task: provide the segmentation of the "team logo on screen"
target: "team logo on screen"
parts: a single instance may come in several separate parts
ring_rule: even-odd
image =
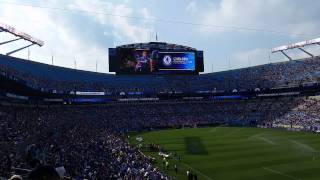
[[[170,55],[166,55],[165,57],[164,55],[163,62],[164,64],[168,66],[170,66],[172,63],[172,59]]]

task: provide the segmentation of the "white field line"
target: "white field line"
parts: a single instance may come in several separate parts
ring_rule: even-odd
[[[257,139],[265,142],[269,144],[273,145],[277,144],[275,142],[267,138],[262,136],[263,134],[262,132],[261,134],[257,134],[250,137],[247,139]]]
[[[187,164],[182,162],[182,164],[191,169],[194,171],[196,171],[196,172],[204,177],[209,180],[214,180],[208,176],[200,171],[194,168]]]
[[[275,142],[271,140],[261,136],[257,136],[259,137],[255,137],[263,141],[272,145],[275,145]]]
[[[213,128],[209,130],[209,132],[213,132],[217,131],[220,127],[224,127],[226,125],[218,125],[220,126],[213,127]]]
[[[263,169],[270,172],[281,175],[288,178],[296,180],[300,180],[302,179],[286,174],[281,172],[270,168],[264,167],[261,168]]]
[[[242,130],[244,128],[237,128],[239,129],[232,130],[232,131],[228,133],[223,136],[220,137],[227,137],[232,135]]]
[[[312,147],[308,145],[295,140],[291,140],[289,141],[293,143],[302,149],[315,153],[315,152],[319,152],[313,148]]]

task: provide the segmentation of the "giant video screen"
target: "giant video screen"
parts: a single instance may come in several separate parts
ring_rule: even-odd
[[[195,52],[186,52],[164,51],[144,49],[118,48],[120,49],[117,49],[118,69],[117,73],[122,74],[155,74],[178,73],[188,73],[196,71],[196,57]]]

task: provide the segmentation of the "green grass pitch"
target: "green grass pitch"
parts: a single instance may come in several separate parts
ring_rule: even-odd
[[[239,179],[244,180],[296,180],[301,179],[316,180],[320,179],[320,142],[320,135],[303,132],[290,132],[282,130],[253,128],[225,127],[213,127],[209,128],[197,128],[187,129],[165,130],[132,134],[129,140],[131,144],[137,144],[135,137],[140,136],[144,138],[143,144],[152,143],[160,144],[167,152],[179,154],[182,158],[180,162],[175,158],[168,158],[169,164],[169,170],[164,167],[162,158],[156,152],[144,151],[144,154],[151,156],[157,159],[155,165],[174,179],[187,179],[186,172],[188,170],[197,174],[198,179],[227,180]],[[178,173],[176,174],[172,167],[176,163],[178,167]]]

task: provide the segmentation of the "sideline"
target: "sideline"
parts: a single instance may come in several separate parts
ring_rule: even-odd
[[[197,171],[196,172],[209,180],[214,180],[200,171],[190,166],[190,165],[183,162],[180,163],[187,167],[193,170],[193,171]]]

